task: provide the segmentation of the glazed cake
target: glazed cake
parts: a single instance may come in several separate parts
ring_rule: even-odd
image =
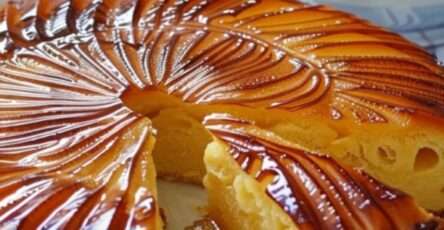
[[[201,184],[203,179],[209,194],[209,214],[226,229],[345,228],[438,228],[441,220],[424,210],[439,211],[444,208],[444,70],[428,53],[397,35],[348,14],[320,5],[305,5],[295,1],[275,0],[64,0],[47,1],[9,1],[0,12],[0,227],[5,228],[134,228],[161,229],[163,225],[157,201],[155,176]]]
[[[310,152],[302,147],[282,139],[269,131],[260,129],[251,122],[237,119],[223,114],[215,114],[206,118],[205,125],[215,135],[216,141],[207,146],[205,158],[208,173],[205,179],[205,185],[209,188],[210,213],[223,229],[364,229],[437,229],[441,221],[417,207],[412,198],[378,182],[360,170],[341,164],[328,156]]]

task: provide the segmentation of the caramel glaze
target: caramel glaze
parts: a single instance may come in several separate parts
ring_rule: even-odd
[[[220,229],[215,221],[208,217],[205,217],[201,219],[194,222],[192,226],[186,227],[185,230],[220,230]]]
[[[242,169],[261,183],[265,183],[266,194],[284,209],[300,229],[439,229],[439,224],[444,227],[442,220],[435,218],[416,205],[411,197],[397,190],[384,185],[360,170],[340,163],[326,155],[315,154],[289,144],[268,132],[260,129],[250,122],[237,119],[225,114],[213,114],[206,117],[205,124],[212,134],[223,142],[229,147],[229,151]]]
[[[3,7],[0,13],[0,220],[3,225],[22,226],[88,226],[100,223],[131,226],[139,221],[129,210],[142,210],[141,219],[152,217],[155,204],[149,192],[132,180],[137,174],[146,174],[145,161],[134,160],[144,156],[139,150],[151,129],[139,114],[129,109],[121,100],[122,94],[129,90],[141,90],[160,89],[189,103],[204,104],[233,104],[257,108],[281,109],[292,112],[308,109],[337,120],[379,123],[397,120],[401,114],[422,118],[434,124],[442,124],[444,109],[444,86],[443,71],[427,53],[398,36],[369,24],[348,14],[336,11],[324,6],[310,6],[287,0],[261,1],[223,0],[39,0],[11,0]],[[139,125],[146,128],[130,138],[123,135]],[[397,224],[396,220],[385,217],[377,217],[384,225]],[[300,217],[309,225],[316,215],[303,213]],[[354,172],[349,174],[361,179],[366,178]],[[315,161],[315,157],[310,155],[304,161]],[[372,206],[369,211],[382,214]],[[389,204],[406,199],[402,196]],[[85,172],[82,165],[92,165]],[[291,201],[280,197],[279,203]],[[322,158],[316,162],[329,162]],[[282,173],[290,173],[284,167]]]
[[[128,116],[120,121],[110,118],[115,114],[110,114],[109,121],[97,120],[95,124],[85,120],[84,126],[61,125],[53,124],[53,128],[38,136],[32,135],[35,130],[42,129],[42,125],[27,126],[28,131],[24,131],[19,127],[9,135],[1,137],[0,174],[0,229],[79,229],[84,228],[91,229],[100,229],[110,227],[117,229],[134,228],[146,228],[147,224],[153,222],[156,202],[148,186],[147,167],[154,167],[147,162],[147,153],[143,149],[150,134],[150,126],[138,118]],[[128,136],[127,129],[132,129],[134,125],[139,125],[145,128],[138,131],[132,131]],[[25,145],[20,139],[29,139]]]
[[[109,90],[120,93],[131,86],[141,89],[161,89],[188,102],[204,104],[212,103],[239,104],[250,107],[273,108],[295,111],[305,108],[324,113],[334,119],[350,119],[360,122],[381,123],[399,119],[400,115],[413,115],[419,119],[442,124],[444,111],[444,85],[443,70],[429,54],[398,36],[345,13],[339,12],[324,6],[303,5],[295,1],[277,0],[256,0],[252,1],[234,0],[223,1],[199,0],[150,0],[146,1],[130,0],[72,0],[42,1],[30,0],[26,1],[11,1],[2,13],[4,26],[0,32],[1,50],[8,54],[21,47],[27,47],[33,53],[46,48],[54,48],[53,58],[73,58],[65,52],[73,52],[81,55],[86,69],[95,69],[103,79],[94,79],[95,83],[105,83]],[[71,51],[60,51],[62,47]]]

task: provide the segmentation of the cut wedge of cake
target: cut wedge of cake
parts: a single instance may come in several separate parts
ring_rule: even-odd
[[[205,122],[207,127],[215,137],[215,141],[207,146],[205,157],[207,173],[204,183],[209,193],[210,215],[216,219],[223,229],[332,229],[437,229],[444,228],[443,221],[421,209],[411,197],[397,190],[382,184],[361,170],[340,163],[328,156],[313,152],[285,140],[266,130],[260,129],[251,122],[237,119],[225,114],[215,114],[208,117]]]

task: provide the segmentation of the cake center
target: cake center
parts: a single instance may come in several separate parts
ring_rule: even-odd
[[[134,87],[130,87],[121,95],[121,99],[126,107],[139,114],[148,117],[152,121],[152,126],[156,129],[155,144],[152,153],[158,179],[158,190],[160,206],[163,208],[168,221],[169,229],[181,229],[192,224],[202,213],[198,211],[198,207],[203,206],[207,200],[206,194],[201,186],[202,180],[206,172],[203,160],[204,149],[212,139],[206,130],[201,121],[206,112],[199,112],[195,109],[190,109],[189,107],[204,109],[203,107],[185,103],[180,98],[168,94],[160,89],[155,88],[141,89]],[[190,182],[199,186],[187,185],[184,184]],[[172,180],[185,183],[177,183],[169,182]]]
[[[124,105],[130,109],[135,112],[152,118],[162,110],[169,108],[177,107],[181,107],[184,103],[178,98],[174,96],[170,95],[163,91],[153,87],[144,89],[141,89],[137,87],[130,87],[121,95],[121,99]]]
[[[153,156],[157,171],[159,177],[200,184],[205,174],[205,168],[203,162],[203,155],[205,147],[211,140],[211,136],[202,124],[202,120],[205,115],[211,112],[207,107],[183,102],[180,98],[169,94],[158,88],[153,88],[141,89],[134,87],[130,87],[122,94],[121,99],[125,106],[135,112],[150,118],[152,125],[157,131],[156,137],[156,143],[153,152]]]

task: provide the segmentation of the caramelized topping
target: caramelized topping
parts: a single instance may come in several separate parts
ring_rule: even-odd
[[[58,129],[57,123],[50,124],[56,132],[50,129],[45,134],[36,135],[34,130],[43,129],[47,122],[43,121],[35,127],[28,127],[28,131],[20,131],[21,127],[17,127],[16,133],[10,136],[19,135],[22,137],[13,139],[6,137],[1,137],[0,190],[0,228],[5,229],[42,229],[63,228],[70,229],[93,228],[106,228],[112,226],[118,229],[145,227],[154,221],[156,203],[149,187],[149,179],[154,180],[148,176],[148,162],[149,152],[145,149],[154,143],[148,137],[150,133],[149,122],[144,119],[132,118],[121,120],[122,124],[115,124],[116,120],[102,121],[97,124],[85,121],[83,126],[74,123]],[[68,129],[79,129],[78,133],[70,131]]]
[[[117,0],[89,1],[72,0],[42,1],[32,0],[28,1],[11,1],[0,15],[5,25],[0,32],[1,49],[18,61],[11,65],[23,65],[23,59],[14,56],[25,53],[50,71],[47,75],[66,75],[67,69],[76,72],[81,64],[90,80],[98,87],[94,91],[108,89],[117,97],[130,86],[143,90],[160,89],[189,103],[224,103],[265,108],[276,108],[292,111],[307,109],[321,112],[335,120],[341,118],[360,122],[381,123],[400,119],[400,114],[423,114],[420,116],[442,116],[444,112],[444,84],[443,71],[430,55],[396,35],[378,28],[345,13],[338,12],[323,6],[308,6],[292,1],[277,0],[271,1],[255,1],[237,0],[223,1],[207,0],[185,1],[167,0],[129,1]],[[35,59],[42,54],[47,60],[42,63]],[[79,77],[65,76],[73,80]],[[37,73],[40,77],[47,78],[41,73]]]
[[[444,84],[443,71],[430,55],[396,35],[368,24],[345,13],[338,12],[323,6],[307,6],[294,1],[216,0],[181,1],[177,0],[25,0],[9,1],[0,12],[0,204],[0,222],[7,227],[61,226],[78,227],[95,225],[138,226],[152,217],[155,204],[149,190],[145,188],[147,168],[142,147],[151,127],[121,100],[123,93],[156,89],[189,103],[206,104],[233,104],[257,108],[281,109],[292,112],[304,109],[324,114],[332,119],[376,123],[394,121],[402,114],[424,116],[441,122],[444,111]],[[278,203],[287,208],[297,223],[308,226],[326,216],[325,226],[368,226],[367,220],[380,220],[381,226],[401,226],[407,222],[395,219],[402,215],[416,221],[422,218],[414,209],[404,214],[385,213],[397,203],[411,205],[408,197],[393,192],[359,172],[333,165],[330,160],[268,143],[269,151],[260,159],[271,167],[259,175],[266,179],[267,175],[300,173],[299,177],[280,176],[267,193],[278,198]],[[336,190],[326,190],[322,181],[328,181]],[[318,204],[326,205],[318,212],[309,208]],[[248,155],[236,153],[237,160],[248,159]],[[309,193],[300,186],[304,183],[314,189]],[[348,210],[355,218],[342,218]],[[331,198],[338,193],[343,194],[341,200]],[[137,132],[126,138],[124,132]],[[298,194],[298,199],[285,196]],[[371,190],[377,188],[385,194]],[[232,146],[240,152],[243,148]]]
[[[266,183],[266,192],[277,204],[281,206],[301,229],[402,229],[423,228],[434,225],[436,230],[440,223],[415,204],[412,198],[401,192],[382,184],[362,171],[339,163],[328,156],[308,152],[301,148],[285,141],[267,131],[262,130],[248,122],[235,119],[226,115],[215,114],[207,117],[205,121],[206,127],[219,139],[229,146],[230,152],[242,168],[261,183]],[[253,167],[259,170],[249,170]]]
[[[186,227],[185,230],[220,230],[220,229],[214,220],[213,220],[208,217],[203,218],[203,219],[195,221],[192,226]]]

